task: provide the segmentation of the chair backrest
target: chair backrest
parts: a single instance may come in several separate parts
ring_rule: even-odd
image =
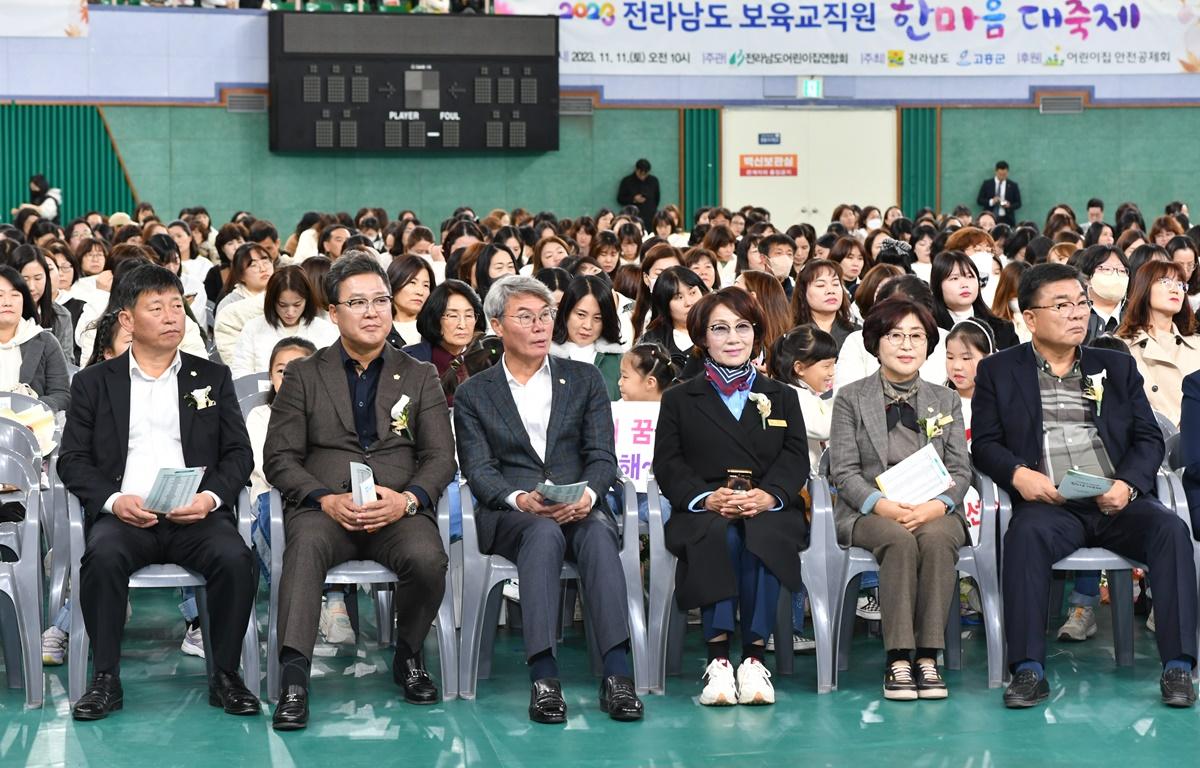
[[[7,398],[11,409],[15,411],[23,411],[33,407],[39,407],[54,411],[46,403],[37,398],[28,396],[23,394],[5,392],[0,394],[0,405]]]
[[[0,417],[0,449],[10,450],[27,459],[31,466],[41,461],[40,450],[36,438],[31,431],[23,425],[9,419]]]
[[[265,391],[253,392],[244,396],[240,396],[238,402],[244,419],[248,416],[249,412],[259,405],[264,405],[268,403],[268,396],[269,392]]]
[[[1177,426],[1166,416],[1156,411],[1153,411],[1155,418],[1165,440],[1179,432]]]
[[[263,391],[261,382],[269,382],[270,378],[270,373],[264,371],[243,376],[234,380],[235,392],[239,401],[246,396]]]

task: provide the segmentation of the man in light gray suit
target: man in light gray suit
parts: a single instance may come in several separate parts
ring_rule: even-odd
[[[336,261],[324,281],[331,319],[338,327],[342,339],[313,356],[290,363],[274,402],[264,450],[264,476],[284,497],[286,544],[280,588],[279,628],[282,694],[273,719],[276,730],[296,730],[307,725],[308,676],[320,613],[322,585],[328,568],[353,559],[376,560],[400,576],[395,595],[398,622],[393,675],[409,703],[430,705],[438,700],[438,690],[424,669],[419,650],[442,601],[447,561],[433,511],[439,495],[455,475],[454,445],[446,401],[432,364],[417,362],[385,341],[392,328],[392,298],[385,272],[373,256],[353,250]],[[356,505],[351,491],[351,461],[371,467],[378,501]]]
[[[616,522],[601,502],[618,474],[611,411],[603,378],[594,365],[548,356],[555,311],[550,293],[540,281],[511,275],[494,283],[487,293],[484,308],[492,329],[504,342],[505,351],[500,363],[468,379],[455,393],[455,421],[460,463],[480,507],[477,523],[481,551],[505,557],[518,565],[524,640],[532,684],[529,717],[537,723],[565,723],[566,711],[554,653],[560,600],[560,572],[564,557],[576,562],[588,599],[584,606],[605,665],[599,705],[615,720],[638,720],[643,710],[628,669],[629,632],[626,611],[626,589],[619,560]],[[562,485],[586,481],[587,489],[571,503],[550,503],[534,490],[543,480]]]

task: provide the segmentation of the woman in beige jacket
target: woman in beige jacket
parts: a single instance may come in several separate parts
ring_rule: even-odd
[[[1164,415],[1176,425],[1180,419],[1183,378],[1200,368],[1200,336],[1195,335],[1196,320],[1187,300],[1187,282],[1184,268],[1178,264],[1166,261],[1149,261],[1140,267],[1134,277],[1122,324],[1116,335],[1127,343],[1143,377],[1145,390],[1153,410]]]

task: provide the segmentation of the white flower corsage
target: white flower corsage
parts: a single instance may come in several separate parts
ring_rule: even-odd
[[[750,393],[747,398],[755,404],[761,419],[763,429],[766,430],[767,419],[770,415],[772,411],[772,405],[768,396],[762,393]]]
[[[924,432],[927,440],[931,440],[944,434],[944,428],[953,422],[953,418],[940,412],[934,415],[924,418],[918,419],[917,424]],[[927,410],[932,413],[934,409],[931,407]]]
[[[203,410],[215,404],[211,397],[211,385],[206,387],[193,390],[184,396],[185,402],[192,406],[195,410]]]
[[[391,428],[394,433],[413,439],[411,431],[409,427],[410,407],[411,401],[409,395],[402,395],[400,399],[394,404],[390,412],[391,422]]]
[[[1096,403],[1096,416],[1100,417],[1104,390],[1104,381],[1106,377],[1106,369],[1102,369],[1099,373],[1085,376],[1087,382],[1083,389],[1083,395],[1085,399],[1091,400]]]

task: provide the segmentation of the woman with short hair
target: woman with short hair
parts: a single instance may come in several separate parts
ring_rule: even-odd
[[[943,648],[948,609],[957,588],[956,567],[958,549],[968,541],[962,500],[972,478],[959,396],[947,388],[925,381],[918,375],[938,336],[938,327],[926,306],[897,296],[874,305],[862,330],[866,348],[880,360],[879,372],[842,387],[836,394],[830,434],[830,481],[838,490],[835,515],[839,544],[870,550],[879,563],[879,596],[884,642],[887,653],[883,690],[886,699],[946,698],[947,690],[937,666],[937,652]],[[922,501],[889,499],[876,478],[926,446],[932,444],[954,484],[934,498]]]
[[[805,503],[800,494],[809,470],[807,438],[799,401],[788,386],[758,374],[750,361],[759,354],[763,317],[748,293],[733,286],[703,297],[688,313],[687,326],[703,361],[703,374],[667,390],[662,397],[653,461],[654,473],[674,512],[666,523],[666,546],[677,558],[675,596],[680,609],[700,608],[708,660],[699,701],[706,706],[773,704],[776,696],[763,663],[766,641],[773,628],[781,583],[794,592],[800,589],[799,551],[805,540]],[[731,636],[740,628],[743,659],[735,674],[731,661]]]

